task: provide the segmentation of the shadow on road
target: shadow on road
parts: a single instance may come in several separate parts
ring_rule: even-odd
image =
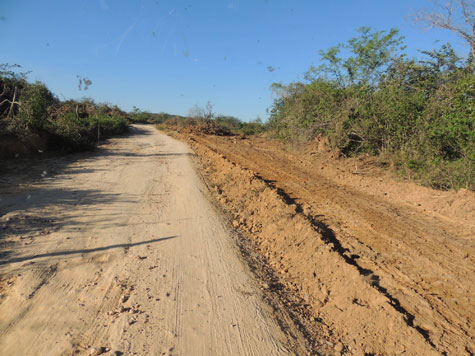
[[[149,160],[173,159],[189,155],[188,153],[170,152],[157,153],[157,147],[135,141],[140,136],[155,134],[153,130],[133,125],[127,134],[109,140],[95,150],[70,154],[35,158],[22,158],[0,161],[0,265],[23,258],[15,254],[20,250],[24,251],[42,242],[42,237],[59,230],[66,233],[87,229],[88,222],[100,223],[103,229],[128,225],[128,220],[123,218],[123,210],[128,206],[132,206],[143,198],[141,194],[121,193],[113,190],[105,191],[94,189],[89,185],[72,185],[67,182],[79,175],[83,175],[123,168],[121,159],[134,162],[136,158],[142,162]],[[128,216],[136,215],[135,211],[129,211]],[[55,184],[59,180],[63,181],[63,185]],[[93,163],[103,159],[99,164]],[[115,184],[113,179],[110,184]],[[81,213],[75,211],[80,209]]]
[[[60,251],[42,254],[26,256],[19,257],[13,258],[6,260],[0,260],[0,265],[2,265],[19,262],[30,261],[36,259],[45,257],[49,257],[66,256],[76,254],[86,254],[96,252],[109,250],[118,248],[122,248],[129,249],[129,248],[141,245],[159,242],[176,238],[179,236],[171,236],[167,237],[159,238],[133,243],[117,244],[103,247],[99,247],[90,249],[85,249],[64,251]]]
[[[80,152],[67,154],[51,154],[45,157],[4,159],[0,160],[0,204],[2,195],[8,195],[19,191],[18,187],[35,184],[36,185],[41,184],[46,180],[65,174],[81,174],[106,170],[97,167],[92,170],[88,168],[74,166],[74,163],[80,160],[85,161],[93,161],[105,157],[110,157],[114,159],[122,157],[127,158],[133,157],[142,158],[148,158],[169,159],[193,155],[190,153],[171,152],[157,153],[151,153],[131,152],[128,147],[119,147],[114,143],[119,142],[126,142],[131,138],[137,136],[152,135],[154,131],[146,130],[140,127],[132,126],[129,132],[117,138],[108,139],[104,144],[91,151]],[[6,213],[0,209],[0,217]]]

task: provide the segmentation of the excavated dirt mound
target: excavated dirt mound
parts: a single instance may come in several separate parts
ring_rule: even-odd
[[[383,355],[473,355],[475,351],[475,331],[473,327],[475,318],[475,195],[470,191],[441,192],[417,186],[413,183],[398,181],[382,170],[372,169],[366,160],[343,160],[333,153],[327,152],[324,144],[302,153],[288,151],[277,143],[260,138],[246,139],[188,134],[180,136],[189,141],[201,163],[203,175],[213,189],[217,199],[231,217],[232,224],[251,240],[269,268],[273,270],[285,292],[297,299],[303,326],[314,340],[315,351],[324,354]],[[319,349],[323,338],[327,346]],[[328,352],[328,345],[334,348]]]

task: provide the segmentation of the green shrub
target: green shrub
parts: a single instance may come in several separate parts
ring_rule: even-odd
[[[20,97],[21,103],[18,114],[19,119],[30,128],[37,129],[42,129],[44,126],[48,118],[48,109],[56,100],[43,83],[37,83],[29,85],[25,88]]]
[[[51,132],[60,137],[63,142],[67,142],[70,147],[74,149],[85,149],[95,147],[100,140],[111,136],[123,133],[128,129],[128,120],[126,114],[115,107],[110,107],[106,105],[98,105],[94,104],[89,100],[84,100],[81,102],[70,101],[61,106],[59,106],[50,120],[50,126]]]
[[[400,53],[404,47],[397,31],[375,32],[363,27],[360,36],[321,53],[324,64],[318,68],[312,67],[305,76],[310,83],[273,84],[273,90],[278,96],[273,105],[268,127],[276,137],[291,143],[307,142],[317,135],[329,136],[331,145],[349,156],[365,152],[385,157],[403,173],[428,185],[440,188],[475,188],[475,73],[472,63],[460,60],[448,44],[437,50],[421,52],[426,56],[423,60],[407,59]],[[341,48],[350,52],[346,58],[341,56]]]
[[[0,135],[12,135],[28,144],[28,139],[41,131],[42,137],[48,137],[49,147],[55,149],[76,150],[94,148],[100,139],[125,132],[128,126],[127,114],[117,107],[104,104],[96,104],[92,99],[84,99],[80,101],[69,100],[62,102],[55,98],[45,85],[39,82],[32,84],[26,81],[26,73],[16,74],[11,70],[20,66],[0,65],[0,108]]]

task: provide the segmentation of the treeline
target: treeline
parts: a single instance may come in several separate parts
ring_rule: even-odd
[[[459,58],[449,44],[431,51],[422,51],[420,59],[408,58],[404,55],[404,40],[395,29],[388,31],[374,31],[369,28],[360,28],[359,36],[320,53],[323,65],[309,68],[304,82],[296,82],[285,85],[277,83],[272,86],[278,96],[273,105],[267,128],[277,137],[287,142],[297,143],[306,142],[318,135],[328,136],[332,146],[349,156],[365,153],[378,155],[401,172],[425,184],[439,188],[462,188],[475,189],[475,68],[473,58],[466,60]]]
[[[96,103],[90,99],[61,101],[41,82],[29,83],[26,79],[27,73],[18,73],[19,66],[3,64],[0,67],[0,155],[5,156],[21,153],[29,154],[34,152],[48,150],[74,151],[88,149],[95,147],[100,139],[113,135],[125,132],[128,126],[128,119],[127,114],[116,106]]]
[[[192,129],[196,132],[201,132],[207,134],[227,136],[225,135],[255,135],[265,132],[267,128],[259,117],[252,121],[248,122],[243,121],[233,116],[215,114],[212,109],[212,105],[209,101],[206,107],[196,106],[190,109],[188,117],[177,116],[173,116],[166,114],[157,114],[160,115],[169,115],[157,123],[159,128],[169,129],[171,128],[180,130],[186,128]]]
[[[165,127],[184,128],[191,127],[198,131],[208,134],[224,136],[233,135],[255,135],[266,132],[267,126],[259,119],[248,122],[242,121],[234,116],[218,115],[212,118],[194,117],[190,117],[179,119],[175,118],[165,121],[162,126]]]
[[[173,119],[184,120],[188,118],[182,116],[170,114],[164,112],[158,113],[153,113],[146,111],[141,110],[134,106],[133,110],[129,114],[130,121],[134,123],[153,124],[161,124],[167,121]]]

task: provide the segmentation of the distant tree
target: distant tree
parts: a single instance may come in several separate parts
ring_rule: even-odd
[[[345,43],[341,43],[326,50],[321,50],[319,53],[321,57],[322,65],[318,67],[311,67],[305,75],[305,79],[312,82],[323,77],[334,81],[342,86],[353,85],[376,85],[379,81],[386,70],[394,60],[403,56],[402,52],[405,48],[403,41],[404,37],[399,35],[399,30],[393,29],[386,31],[375,31],[368,27],[362,27],[357,30],[359,36],[352,38]],[[350,52],[348,56],[341,54],[342,50]]]
[[[209,101],[208,101],[205,107],[200,106],[196,105],[191,108],[188,113],[188,116],[195,119],[201,119],[212,120],[215,116],[214,112],[213,111],[213,104]]]
[[[225,115],[217,115],[215,118],[215,122],[228,128],[231,129],[239,128],[240,124],[241,126],[241,121],[237,118],[233,116]]]
[[[439,0],[433,0],[434,8],[432,12],[421,11],[414,15],[413,19],[416,23],[420,23],[429,28],[437,28],[449,30],[466,41],[470,48],[470,57],[472,61],[475,57],[475,0],[447,0],[443,1]]]

